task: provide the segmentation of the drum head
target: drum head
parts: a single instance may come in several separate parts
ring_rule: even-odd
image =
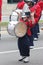
[[[25,23],[23,22],[18,22],[20,23],[16,24],[14,31],[16,36],[18,37],[22,37],[26,34],[27,30],[27,27]]]

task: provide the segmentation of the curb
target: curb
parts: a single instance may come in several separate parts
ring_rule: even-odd
[[[7,27],[1,27],[1,31],[6,31],[7,29]]]

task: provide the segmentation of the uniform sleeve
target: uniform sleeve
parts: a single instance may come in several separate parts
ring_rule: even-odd
[[[41,13],[41,8],[38,6],[35,13],[34,18],[35,16],[35,23],[38,23]]]
[[[2,0],[0,0],[0,6],[2,6]]]
[[[23,22],[27,25],[27,27],[31,28],[30,29],[35,26],[36,23],[32,24],[32,21],[31,20],[29,21],[24,22],[23,19],[21,17],[20,22]]]
[[[38,2],[38,3],[42,10],[43,10],[43,1],[42,1]]]
[[[23,9],[23,7],[25,3],[26,2],[19,2],[17,5],[18,10],[19,9]]]
[[[35,21],[34,24],[31,24],[32,28],[37,22],[38,24],[40,16],[41,15],[41,11],[42,11],[40,6],[39,5],[38,3],[37,5],[33,6],[34,7],[30,9],[32,13],[33,12],[35,11],[34,18]]]

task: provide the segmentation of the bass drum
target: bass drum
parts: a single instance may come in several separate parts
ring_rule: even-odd
[[[27,33],[27,26],[24,22],[20,22],[16,24],[15,27],[14,31],[16,36],[18,37],[22,37],[26,35],[25,34]]]
[[[11,36],[15,36],[14,30],[15,26],[18,22],[19,21],[12,21],[11,23],[10,21],[7,27],[7,30],[8,32]],[[16,22],[16,23],[15,24],[15,22]]]

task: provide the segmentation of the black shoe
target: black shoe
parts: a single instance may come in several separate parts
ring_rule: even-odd
[[[30,61],[24,61],[24,63],[28,63]]]
[[[24,58],[20,59],[18,60],[21,61],[27,57],[23,57]]]

